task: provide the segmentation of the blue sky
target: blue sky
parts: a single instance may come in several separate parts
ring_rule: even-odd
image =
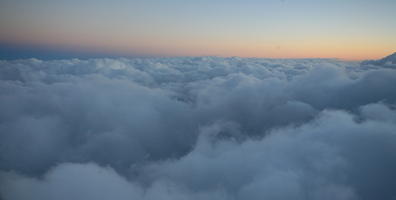
[[[0,57],[28,57],[34,53],[42,55],[48,54],[66,57],[83,56],[104,56],[231,56],[254,57],[332,57],[348,59],[362,59],[377,58],[395,51],[396,43],[396,13],[396,1],[385,0],[373,1],[342,0],[323,1],[301,0],[302,1],[280,0],[259,1],[255,0],[205,0],[195,1],[169,0],[165,1],[141,0],[90,0],[84,1],[68,0],[38,0],[34,1],[20,0],[2,0],[0,10],[0,24],[2,28],[0,35]]]

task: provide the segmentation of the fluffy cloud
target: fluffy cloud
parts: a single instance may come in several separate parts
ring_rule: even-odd
[[[6,199],[251,199],[395,199],[396,193],[393,189],[396,163],[396,112],[394,106],[396,102],[396,71],[388,64],[348,62],[325,59],[311,59],[289,60],[202,57],[198,58],[125,59],[56,60],[52,61],[31,60],[0,61],[0,186],[0,195]]]
[[[44,180],[40,180],[32,178],[28,178],[14,174],[1,174],[4,186],[2,190],[5,199],[63,199],[114,199],[137,199],[142,192],[139,188],[135,187],[122,177],[118,175],[111,168],[102,168],[92,164],[87,164],[83,165],[79,164],[62,164],[51,170],[45,175]]]

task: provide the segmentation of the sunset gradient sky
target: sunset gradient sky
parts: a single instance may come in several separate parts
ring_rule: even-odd
[[[246,0],[157,0],[33,0],[1,0],[0,5],[0,59],[9,59],[30,57],[51,58],[114,56],[132,57],[137,56],[228,56],[282,58],[308,58],[325,57],[352,60],[373,59],[380,58],[396,51],[396,0],[390,0]]]

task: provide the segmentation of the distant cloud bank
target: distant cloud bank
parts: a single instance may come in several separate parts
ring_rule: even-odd
[[[308,200],[396,199],[396,167],[396,60],[394,55],[380,61],[350,62],[328,59],[267,59],[206,57],[182,58],[58,60],[48,61],[33,59],[0,62],[0,199],[11,200],[44,200],[48,199],[67,200],[131,199],[154,200],[218,199],[253,200],[257,199]]]

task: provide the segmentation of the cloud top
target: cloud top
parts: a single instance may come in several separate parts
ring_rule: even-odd
[[[350,62],[328,59],[275,59],[195,57],[183,58],[58,60],[44,61],[35,59],[8,61],[0,61],[0,162],[0,194],[3,199],[247,199],[392,199],[396,196],[393,189],[396,163],[396,114],[395,110],[396,96],[396,70],[388,63]]]

